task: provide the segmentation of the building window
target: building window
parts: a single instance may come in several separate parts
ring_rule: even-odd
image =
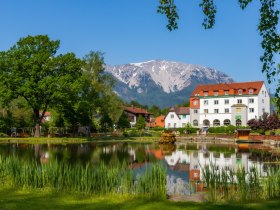
[[[264,103],[264,99],[262,99],[262,103]]]
[[[224,104],[229,104],[229,99],[225,99],[224,102]]]
[[[186,125],[186,123],[182,123],[182,127],[185,127]]]
[[[170,118],[173,119],[174,118],[174,114],[171,114]]]
[[[242,95],[242,89],[239,89],[238,91],[238,95]]]
[[[229,95],[229,91],[225,90],[224,93],[225,95]]]
[[[209,120],[205,119],[203,122],[203,126],[210,126],[210,124]]]
[[[204,112],[205,114],[208,113],[208,109],[204,109]]]
[[[214,100],[214,105],[218,105],[219,103],[219,101],[218,100]]]
[[[242,104],[242,99],[237,99],[237,103],[240,104]]]
[[[208,96],[208,92],[205,91],[204,94],[204,96]]]
[[[193,103],[193,105],[198,105],[198,101],[196,100],[194,100]]]
[[[242,125],[242,121],[239,119],[237,119],[236,122],[236,126],[241,126]]]
[[[174,123],[174,128],[176,128],[176,123]]]
[[[252,113],[254,113],[254,108],[249,108],[249,112]]]
[[[214,96],[218,96],[218,92],[216,90],[214,93]]]
[[[224,126],[229,126],[230,124],[230,120],[229,119],[225,119],[224,122]]]
[[[266,90],[265,92],[265,98],[266,96]]]
[[[262,112],[265,113],[265,108],[262,108]]]
[[[249,98],[249,103],[254,103],[254,99],[253,98]]]
[[[241,108],[236,108],[236,113],[241,113]]]
[[[229,108],[226,108],[225,111],[225,113],[229,113]]]
[[[186,119],[186,115],[182,115],[182,119]]]
[[[253,94],[253,89],[249,89],[249,94]]]
[[[204,100],[204,105],[208,105],[208,100]]]
[[[172,127],[171,126],[171,123],[168,123],[168,128]]]
[[[194,109],[194,113],[197,114],[198,112],[198,110],[196,109]]]
[[[213,122],[213,126],[220,126],[220,121],[217,119],[216,118]]]
[[[194,120],[193,122],[193,126],[198,126],[198,120]]]
[[[214,109],[214,113],[219,113],[219,109]]]

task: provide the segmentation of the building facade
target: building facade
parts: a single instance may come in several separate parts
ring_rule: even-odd
[[[172,107],[169,111],[165,118],[165,128],[181,128],[186,127],[187,124],[190,123],[190,111],[189,107]]]
[[[192,126],[202,128],[202,127],[223,126],[233,125],[236,126],[246,126],[249,119],[258,119],[265,112],[270,114],[270,95],[263,81],[258,81],[256,82],[230,83],[228,84],[218,84],[198,85],[191,95],[190,100],[190,121]]]
[[[146,123],[150,123],[151,121],[151,116],[152,114],[150,113],[145,109],[134,107],[125,107],[124,110],[124,112],[127,116],[130,123],[130,126],[133,127],[134,127],[136,123],[139,116],[141,116],[145,119]]]

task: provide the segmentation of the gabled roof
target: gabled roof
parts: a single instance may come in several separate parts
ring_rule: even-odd
[[[178,115],[183,115],[184,114],[189,115],[190,114],[189,107],[174,107],[170,108],[169,112],[174,112]]]
[[[131,113],[136,114],[147,114],[151,115],[151,113],[150,113],[145,109],[140,108],[136,107],[125,107],[124,110]]]
[[[243,94],[249,94],[249,90],[252,89],[254,90],[254,94],[259,94],[261,88],[264,83],[264,81],[256,81],[254,82],[242,82],[236,83],[218,84],[210,84],[198,85],[192,93],[191,96],[197,96],[201,91],[205,92],[212,91],[224,91],[235,90],[237,91],[241,89],[243,90]]]

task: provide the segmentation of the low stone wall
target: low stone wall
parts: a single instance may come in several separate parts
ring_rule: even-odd
[[[275,136],[269,135],[249,135],[249,140],[271,140],[280,141],[280,137],[279,135]]]

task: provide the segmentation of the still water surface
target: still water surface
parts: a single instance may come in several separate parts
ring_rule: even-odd
[[[76,163],[85,164],[89,162],[96,164],[103,162],[108,165],[114,165],[120,163],[124,163],[134,170],[135,174],[142,173],[153,163],[159,162],[165,166],[167,170],[167,191],[169,195],[179,194],[182,195],[189,195],[196,192],[204,190],[202,179],[202,169],[208,165],[215,164],[215,170],[219,170],[223,169],[227,170],[232,169],[235,171],[240,167],[244,167],[247,173],[252,167],[256,167],[260,176],[266,176],[271,166],[271,162],[279,162],[280,157],[270,152],[272,148],[270,146],[256,145],[219,144],[203,143],[189,143],[173,145],[161,145],[150,143],[109,142],[107,143],[94,143],[72,144],[63,145],[61,144],[0,144],[0,155],[5,156],[16,155],[23,161],[36,161],[46,165],[51,161],[56,160],[60,162]]]

